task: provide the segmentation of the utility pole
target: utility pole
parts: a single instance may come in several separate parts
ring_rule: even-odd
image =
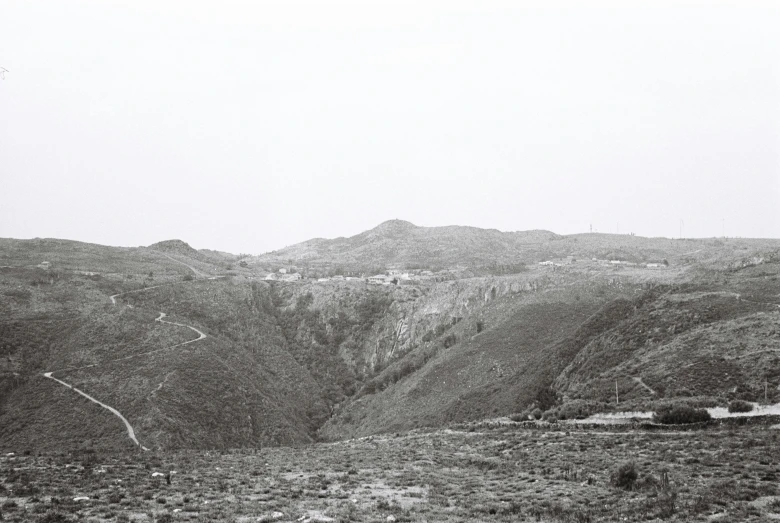
[[[615,383],[616,403],[617,404],[619,404],[618,385],[617,379],[616,378]]]
[[[766,377],[765,380],[765,404],[768,404],[768,385]]]

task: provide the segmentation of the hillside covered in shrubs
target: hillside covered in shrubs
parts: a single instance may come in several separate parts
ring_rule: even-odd
[[[121,422],[108,411],[43,376],[46,371],[120,410],[135,428],[141,442],[149,448],[214,448],[295,444],[505,416],[515,419],[566,420],[618,408],[655,408],[668,400],[744,409],[744,402],[779,401],[780,264],[773,246],[739,239],[726,251],[723,243],[699,242],[696,257],[686,258],[677,253],[688,241],[663,249],[664,240],[593,237],[566,244],[591,243],[590,250],[631,243],[672,262],[663,268],[610,264],[589,260],[558,266],[528,264],[523,271],[449,272],[396,285],[371,285],[362,280],[265,281],[266,269],[251,258],[197,250],[180,241],[161,242],[149,248],[116,248],[58,240],[0,240],[0,448],[127,447]],[[392,237],[411,245],[427,234],[405,224],[392,224],[361,236],[367,244]],[[541,250],[562,239],[531,234]],[[503,267],[513,263],[498,254],[481,267]],[[207,336],[196,343],[182,344],[193,339],[195,329]],[[161,312],[171,324],[158,322]]]

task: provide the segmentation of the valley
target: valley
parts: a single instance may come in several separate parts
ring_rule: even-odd
[[[601,521],[616,510],[631,517],[716,517],[715,494],[727,477],[694,472],[703,455],[670,457],[669,450],[688,438],[686,432],[654,430],[631,423],[606,429],[588,425],[588,415],[657,410],[673,406],[725,408],[733,402],[780,403],[780,241],[733,239],[675,240],[599,234],[560,236],[545,232],[505,233],[468,228],[429,231],[406,223],[389,222],[350,239],[312,241],[264,256],[240,256],[194,249],[178,239],[138,248],[108,247],[61,240],[0,240],[0,448],[15,472],[1,479],[7,490],[18,476],[48,493],[34,502],[8,491],[0,496],[17,507],[4,512],[12,521],[53,510],[111,522],[120,513],[151,522],[168,513],[184,519],[321,518],[370,520],[380,513],[400,521],[534,518],[555,521]],[[604,461],[587,442],[594,439],[628,459],[643,460],[643,470],[658,481],[660,470],[673,470],[680,502],[659,499],[672,491],[616,492],[608,482],[614,460]],[[166,461],[190,464],[187,478],[208,477],[188,494],[138,476],[141,486],[108,503],[120,486],[94,475],[95,466],[128,478]],[[696,429],[696,446],[714,437],[768,449],[779,433],[768,427],[774,423],[716,422]],[[727,508],[748,520],[772,514],[774,487],[743,478]],[[470,486],[444,494],[441,474],[465,468],[488,485],[505,485],[506,491]],[[79,481],[68,480],[73,459],[88,460]],[[54,467],[50,485],[36,476],[40,459]],[[213,468],[223,460],[241,471],[214,475]],[[287,467],[295,452],[322,457]],[[528,452],[548,445],[561,451],[556,457]],[[393,469],[383,469],[386,452],[399,453]],[[251,473],[261,460],[279,471]],[[760,452],[747,456],[774,474]],[[309,482],[316,478],[326,486],[316,496]],[[72,504],[63,500],[83,494],[91,500]],[[416,477],[414,484],[397,483],[401,477]],[[278,498],[282,476],[286,501]],[[432,446],[427,458],[414,452]],[[605,508],[589,503],[596,494]],[[363,468],[349,464],[362,455]],[[714,496],[706,507],[695,500]]]

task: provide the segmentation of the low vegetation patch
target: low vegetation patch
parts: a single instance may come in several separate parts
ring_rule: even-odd
[[[728,408],[728,412],[733,413],[744,413],[751,412],[754,407],[752,403],[746,401],[740,400],[734,400],[729,403]]]
[[[685,424],[706,422],[712,420],[711,416],[707,410],[701,408],[697,408],[686,405],[674,405],[661,408],[655,412],[653,419],[656,423],[665,424]]]
[[[610,478],[610,481],[613,486],[625,490],[633,490],[636,482],[639,476],[638,470],[636,464],[632,461],[630,462],[626,462],[622,464],[615,470],[613,472]]]

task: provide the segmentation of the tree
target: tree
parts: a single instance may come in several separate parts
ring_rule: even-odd
[[[557,393],[550,387],[544,387],[538,391],[535,400],[537,407],[544,411],[545,411],[556,405],[558,402]]]

